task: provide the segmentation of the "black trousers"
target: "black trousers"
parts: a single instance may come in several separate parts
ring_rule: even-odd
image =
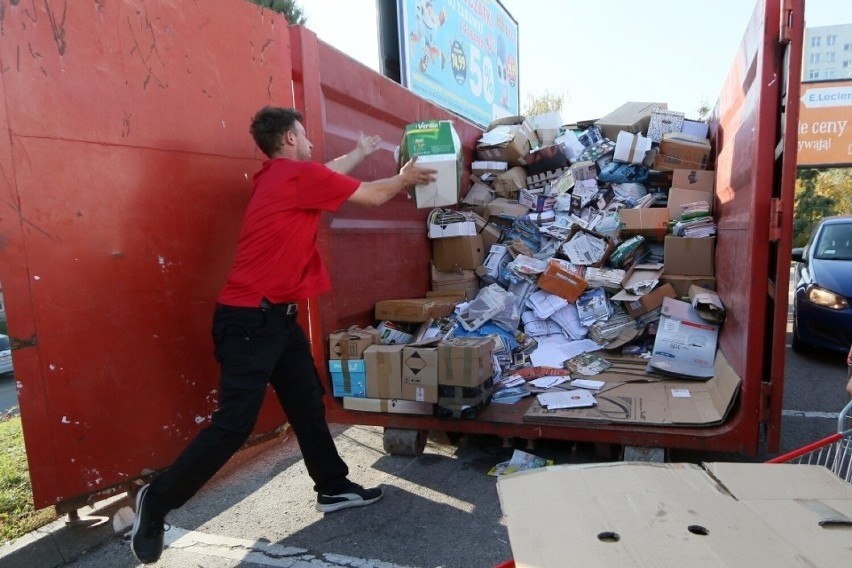
[[[216,358],[220,364],[220,385],[218,407],[212,417],[211,424],[198,433],[169,469],[151,482],[146,503],[152,510],[164,513],[182,506],[211,478],[246,441],[256,422],[268,384],[272,385],[297,439],[308,472],[314,482],[314,489],[319,492],[331,492],[345,480],[349,470],[338,453],[326,422],[322,398],[324,391],[316,371],[308,340],[293,315],[273,309],[247,308],[217,305],[212,328]]]

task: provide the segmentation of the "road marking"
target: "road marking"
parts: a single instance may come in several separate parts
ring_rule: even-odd
[[[286,568],[336,568],[356,566],[360,568],[409,568],[374,559],[362,559],[341,555],[325,553],[317,553],[304,549],[277,544],[222,536],[187,530],[173,526],[164,534],[164,543],[167,548],[186,550],[191,553],[222,558],[263,566],[272,566]]]
[[[813,418],[820,418],[837,420],[839,416],[838,412],[833,413],[829,412],[810,411],[788,410],[782,410],[782,416]]]

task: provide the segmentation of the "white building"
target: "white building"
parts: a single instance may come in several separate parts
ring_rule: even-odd
[[[830,26],[810,27],[806,28],[803,53],[802,76],[802,81],[820,81],[836,79],[847,79],[852,78],[852,24],[843,24]]]

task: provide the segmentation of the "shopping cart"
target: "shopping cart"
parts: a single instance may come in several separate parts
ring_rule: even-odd
[[[852,400],[839,412],[837,433],[767,461],[767,463],[795,463],[821,465],[826,467],[839,477],[852,484]]]

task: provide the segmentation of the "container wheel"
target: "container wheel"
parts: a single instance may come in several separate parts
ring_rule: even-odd
[[[393,428],[385,428],[383,435],[383,445],[385,452],[391,455],[418,456],[422,454],[425,447],[428,436],[428,431],[422,430],[401,429]]]

